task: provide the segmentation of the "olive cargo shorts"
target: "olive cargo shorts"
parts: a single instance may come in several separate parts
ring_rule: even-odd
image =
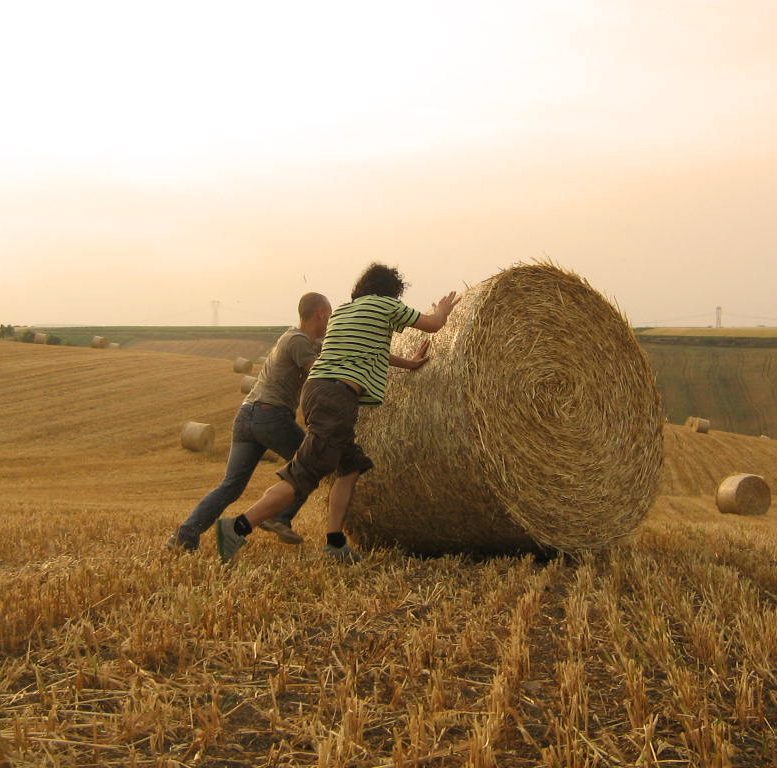
[[[304,439],[289,463],[276,473],[294,487],[297,501],[306,498],[319,484],[324,477],[333,472],[340,477],[356,472],[363,473],[373,467],[373,463],[355,441],[355,427],[358,415],[358,396],[351,387],[336,379],[308,379],[303,386],[301,402],[306,431]]]

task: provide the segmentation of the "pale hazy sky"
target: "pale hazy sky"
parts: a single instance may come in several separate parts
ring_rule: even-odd
[[[405,299],[423,309],[443,293],[480,280],[514,262],[550,257],[616,300],[634,324],[710,324],[720,303],[726,325],[777,324],[777,2],[769,0],[593,0],[350,2],[36,2],[0,3],[0,321],[21,324],[210,324],[212,299],[221,300],[220,324],[290,324],[299,294],[310,289],[324,292],[336,303],[346,300],[357,274],[373,259],[399,265],[412,285]]]

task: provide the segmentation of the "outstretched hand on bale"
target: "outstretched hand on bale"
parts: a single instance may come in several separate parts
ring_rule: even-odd
[[[411,358],[403,358],[390,354],[389,364],[392,366],[409,370],[416,370],[421,367],[429,360],[429,356],[426,354],[430,343],[430,339],[426,339],[418,348]]]

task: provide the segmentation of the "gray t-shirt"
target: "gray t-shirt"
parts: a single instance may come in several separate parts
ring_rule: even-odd
[[[258,401],[278,406],[285,406],[295,413],[299,404],[301,389],[307,375],[305,368],[309,367],[316,359],[321,349],[321,341],[313,341],[304,333],[297,328],[290,328],[279,339],[267,358],[256,382],[243,403],[251,403]]]

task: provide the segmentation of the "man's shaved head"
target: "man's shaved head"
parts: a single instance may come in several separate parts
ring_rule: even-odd
[[[300,300],[298,306],[299,317],[301,321],[309,320],[320,309],[325,308],[329,309],[330,305],[328,299],[320,293],[311,292],[303,295]]]

